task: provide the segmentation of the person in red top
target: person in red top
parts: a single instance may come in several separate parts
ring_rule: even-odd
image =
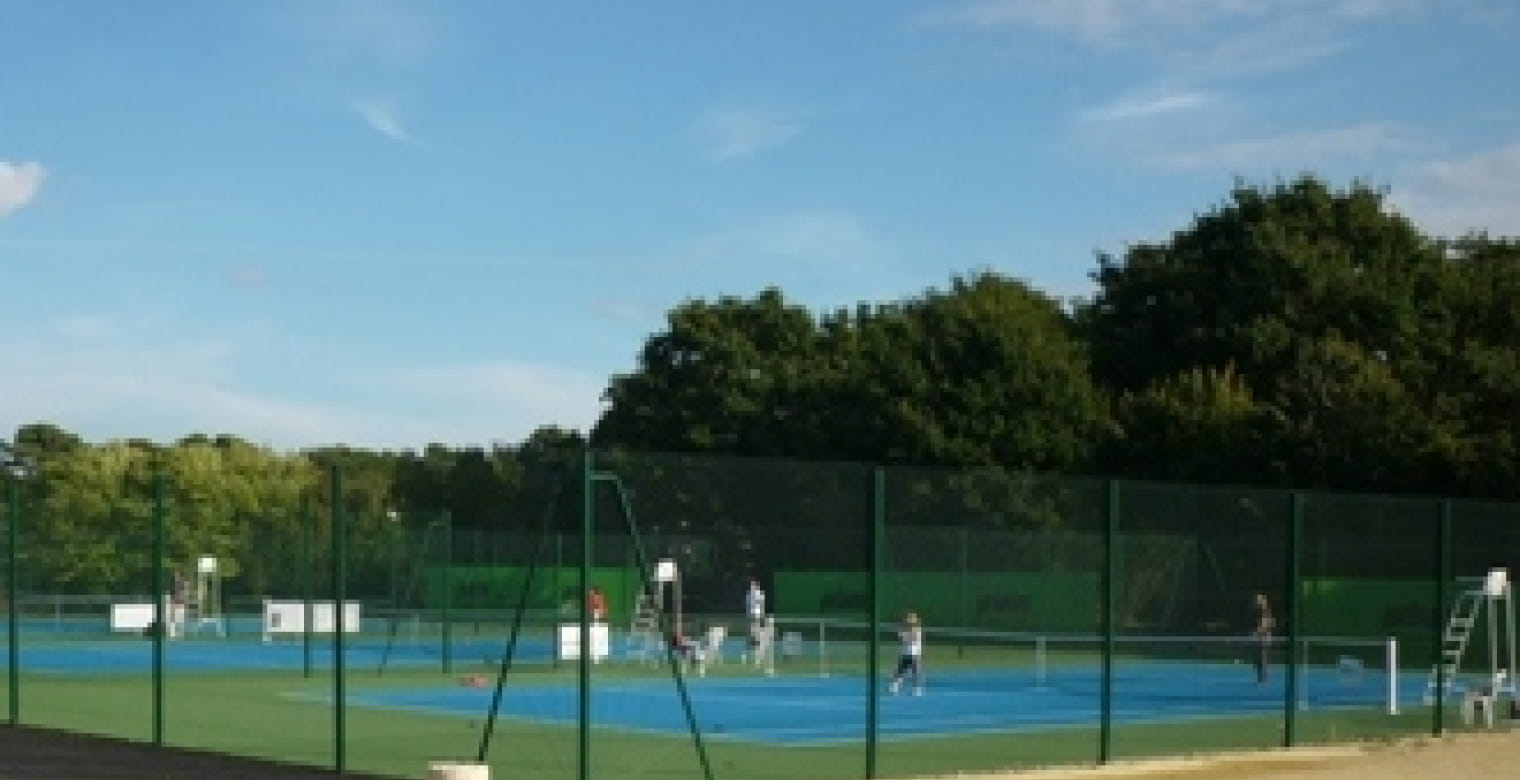
[[[588,594],[588,605],[592,622],[605,622],[607,617],[607,606],[605,597],[598,586],[592,586]]]

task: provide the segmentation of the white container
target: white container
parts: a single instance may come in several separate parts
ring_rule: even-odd
[[[428,767],[427,780],[489,780],[490,776],[488,764],[457,762],[431,762]]]
[[[1507,569],[1501,568],[1494,568],[1489,571],[1484,583],[1484,594],[1489,597],[1498,598],[1506,595],[1508,588],[1508,576]]]

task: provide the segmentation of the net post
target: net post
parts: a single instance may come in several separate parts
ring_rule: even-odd
[[[829,675],[828,668],[828,658],[826,630],[826,621],[820,617],[818,624],[818,644],[820,677],[826,677]]]
[[[1035,656],[1035,677],[1037,686],[1042,686],[1046,683],[1047,658],[1046,637],[1042,636],[1036,637]]]
[[[1385,648],[1387,693],[1387,712],[1390,716],[1399,714],[1398,665],[1398,639],[1390,635],[1386,640]]]

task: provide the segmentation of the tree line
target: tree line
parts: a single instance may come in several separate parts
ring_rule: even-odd
[[[1426,235],[1390,207],[1383,192],[1359,182],[1341,189],[1308,177],[1266,185],[1237,184],[1227,198],[1164,240],[1097,256],[1092,297],[1063,300],[990,269],[954,275],[947,285],[898,300],[816,312],[788,301],[782,290],[681,302],[643,343],[635,370],[608,379],[605,411],[589,432],[541,427],[519,444],[381,452],[342,447],[280,453],[230,435],[194,435],[168,445],[136,440],[92,444],[47,422],[24,425],[9,446],[37,469],[25,488],[45,521],[32,533],[33,567],[73,584],[111,580],[123,563],[118,528],[143,528],[152,475],[166,475],[175,507],[199,519],[169,542],[175,557],[216,549],[251,567],[261,542],[293,538],[298,518],[326,500],[318,488],[326,464],[342,464],[351,506],[377,539],[396,516],[446,510],[460,528],[527,530],[579,448],[838,460],[1225,484],[1512,499],[1520,495],[1514,471],[1520,445],[1520,240],[1477,234],[1449,239]]]

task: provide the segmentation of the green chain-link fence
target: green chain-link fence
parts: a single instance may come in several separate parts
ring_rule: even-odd
[[[1506,583],[1490,573],[1520,565],[1520,513],[1510,504],[1166,484],[814,462],[591,452],[508,532],[456,526],[443,511],[363,512],[351,505],[336,468],[259,513],[213,509],[171,476],[127,471],[111,480],[110,501],[68,506],[10,478],[4,503],[5,697],[11,722],[401,777],[417,777],[439,760],[486,761],[500,777],[817,779],[912,776],[1377,738],[1461,728],[1462,701],[1496,683],[1507,707],[1514,663],[1514,612]],[[908,612],[920,620],[921,669],[895,685]],[[767,594],[763,620],[746,613],[751,579]],[[1270,637],[1253,636],[1261,597],[1275,618]],[[592,616],[586,594],[594,586],[608,602],[605,618]]]

